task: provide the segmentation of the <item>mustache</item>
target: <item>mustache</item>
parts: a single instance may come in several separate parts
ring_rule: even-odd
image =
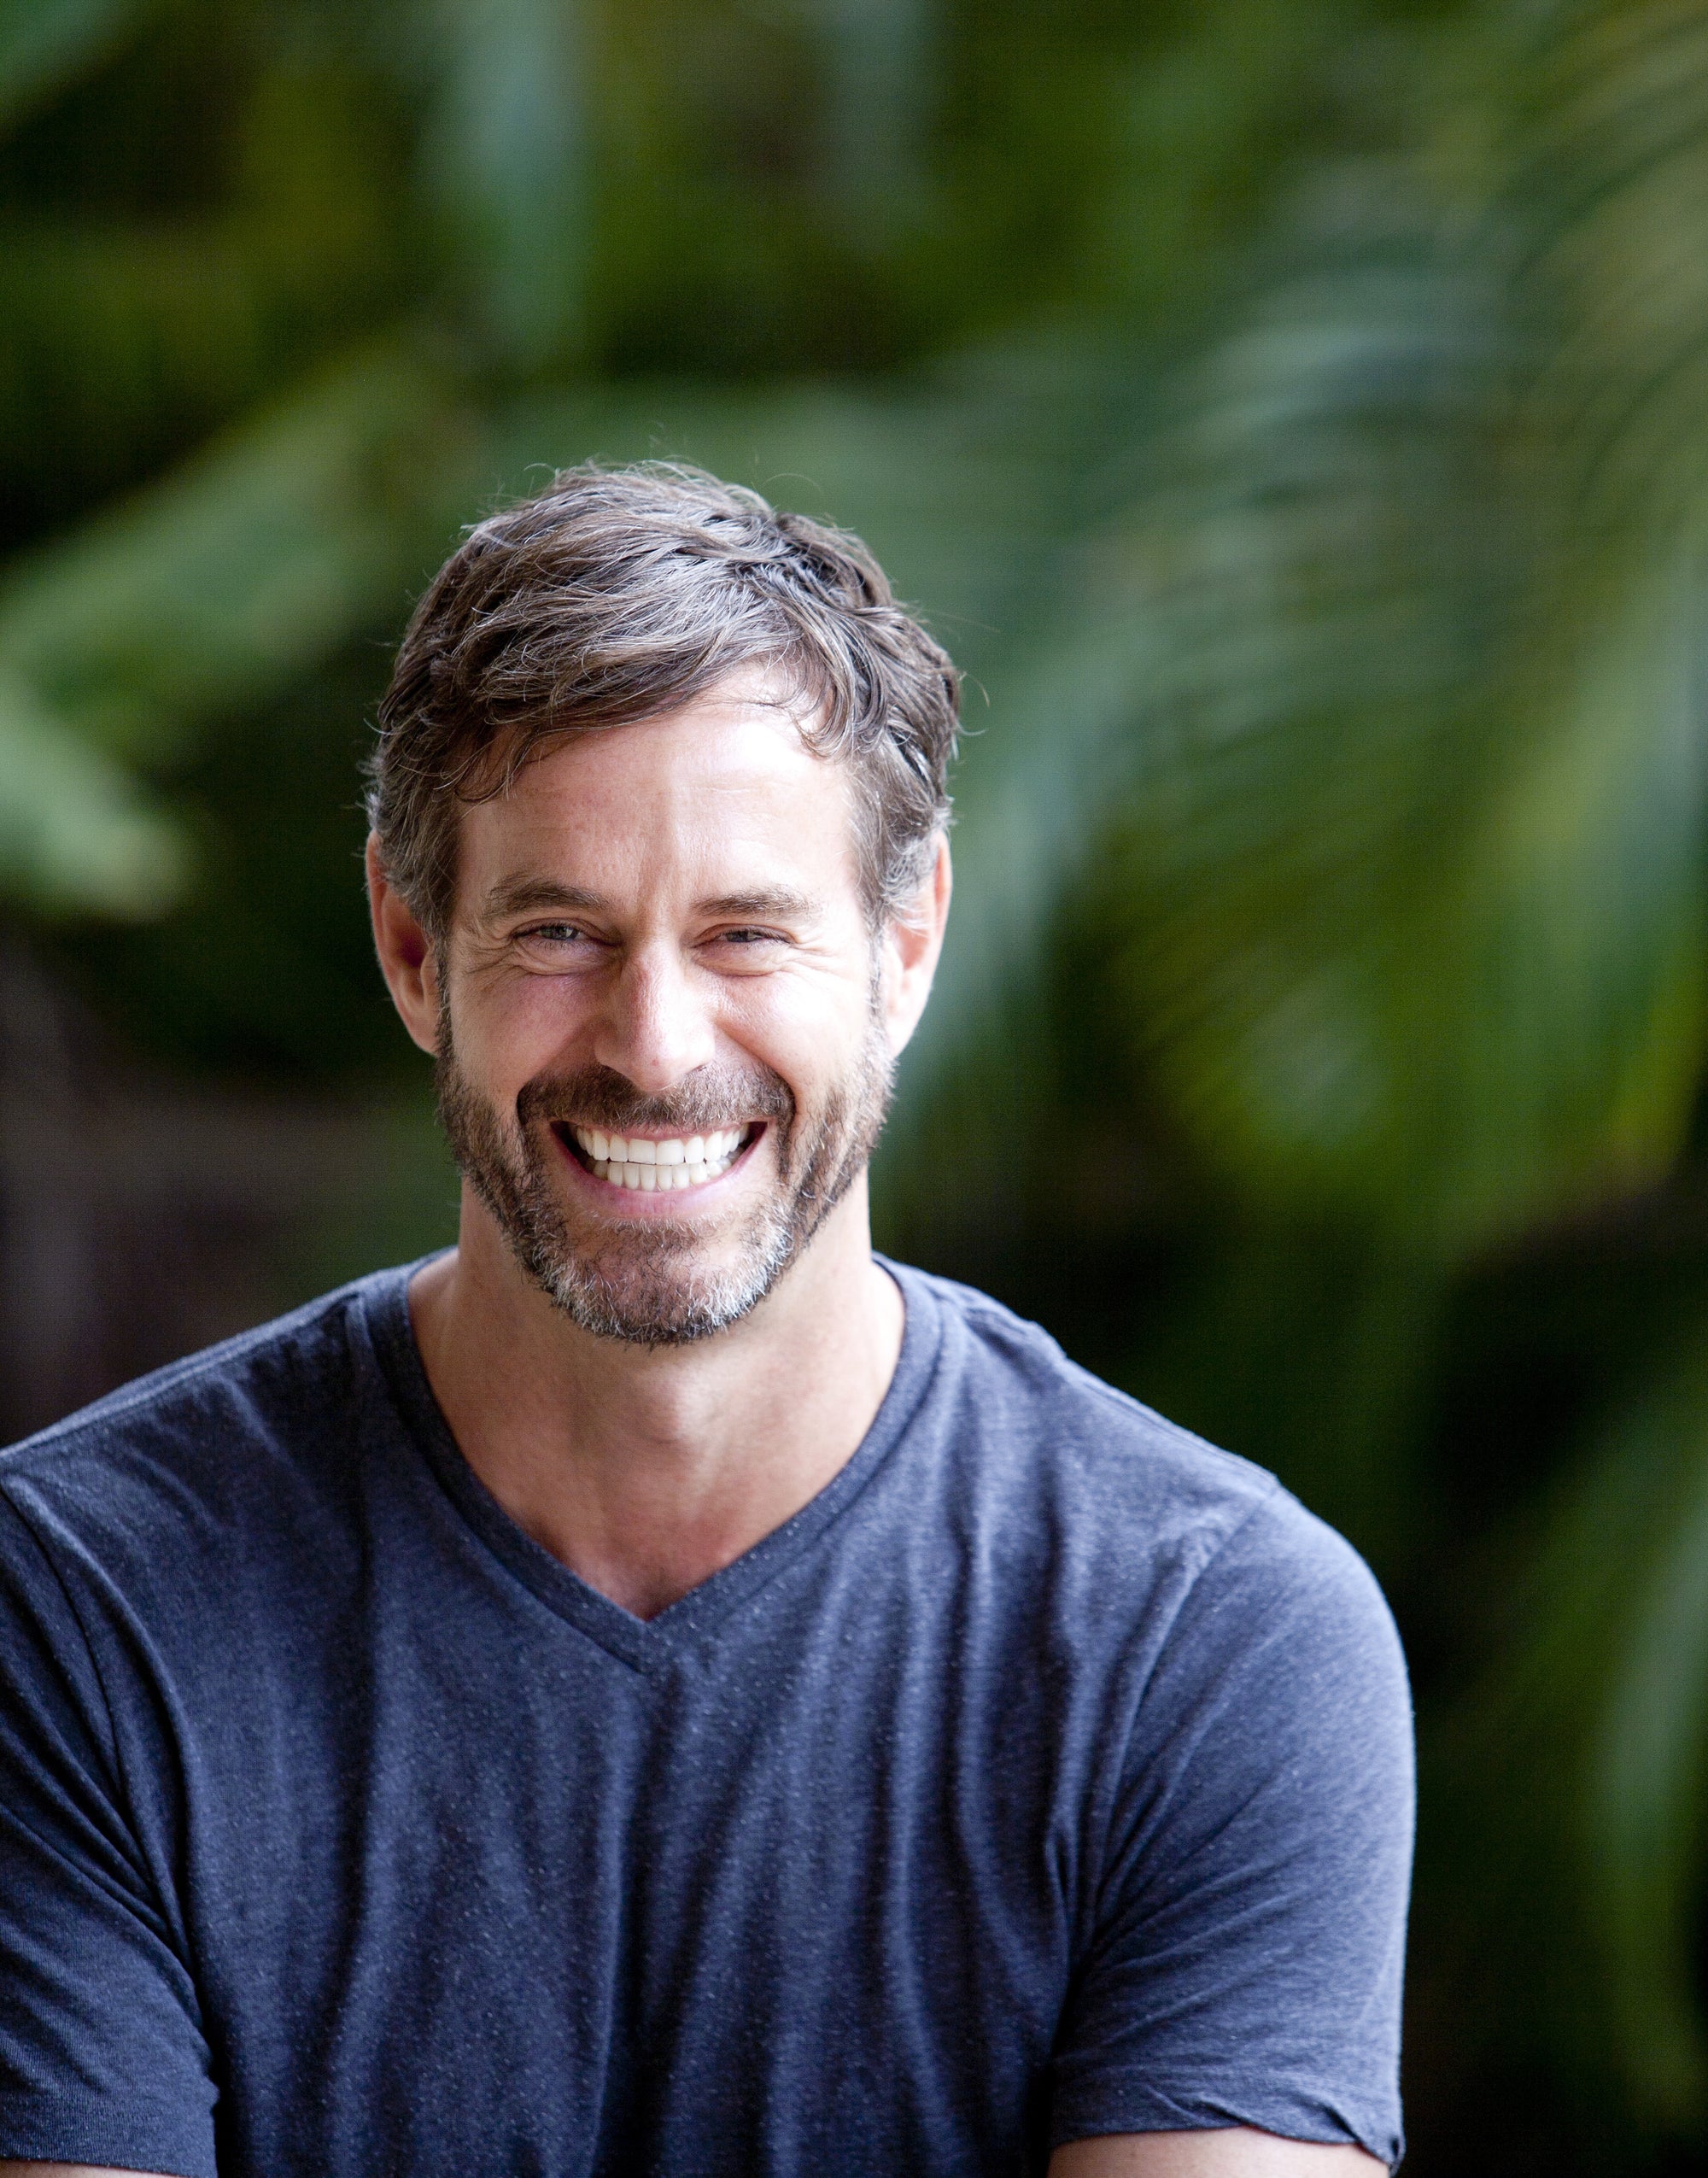
[[[627,1130],[652,1129],[687,1135],[758,1119],[775,1120],[783,1126],[793,1117],[795,1100],[781,1076],[765,1068],[706,1067],[696,1070],[670,1092],[660,1096],[645,1095],[617,1070],[595,1064],[569,1072],[538,1074],[524,1086],[517,1096],[516,1110],[520,1124],[572,1122],[621,1133]]]

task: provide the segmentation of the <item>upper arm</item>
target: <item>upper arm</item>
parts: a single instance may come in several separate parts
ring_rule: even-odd
[[[174,1770],[148,1733],[141,1695],[126,1709],[108,1701],[120,1660],[98,1669],[85,1625],[97,1625],[100,1600],[72,1590],[5,1496],[0,1496],[0,2171],[133,2171],[213,2178],[213,2082],[184,1931],[172,1886],[171,1821],[164,1812]]]
[[[1288,2140],[1244,2127],[1093,2137],[1059,2147],[1050,2163],[1049,2178],[1380,2178],[1386,2167],[1358,2146]]]
[[[1411,1840],[1411,1715],[1396,1634],[1373,1580],[1346,1545],[1285,1498],[1248,1520],[1196,1580],[1146,1677],[1095,1876],[1095,1905],[1052,2064],[1054,2145],[1122,2138],[1126,2163],[1080,2165],[1093,2171],[1132,2169],[1212,2171],[1286,2170],[1316,2142],[1341,2144],[1389,2163],[1399,2160],[1398,2056],[1401,1963]],[[1202,2134],[1179,2150],[1159,2143]],[[1237,2165],[1202,2160],[1238,2152]]]

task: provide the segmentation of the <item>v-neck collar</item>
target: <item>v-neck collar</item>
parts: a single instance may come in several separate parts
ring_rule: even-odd
[[[479,1541],[547,1607],[633,1669],[651,1674],[712,1633],[739,1607],[814,1545],[851,1505],[888,1456],[918,1410],[936,1367],[942,1344],[941,1307],[927,1279],[906,1267],[877,1257],[901,1289],[904,1304],[904,1338],[894,1374],[868,1432],[852,1456],[805,1506],[735,1560],[649,1620],[636,1618],[576,1574],[532,1538],[498,1502],[465,1458],[431,1389],[410,1320],[407,1290],[420,1262],[383,1273],[367,1285],[363,1298],[366,1330],[407,1434]]]

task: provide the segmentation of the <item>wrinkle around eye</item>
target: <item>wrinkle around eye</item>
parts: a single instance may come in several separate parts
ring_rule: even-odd
[[[547,949],[564,949],[573,946],[600,951],[609,950],[609,943],[577,926],[564,923],[536,927],[514,934],[509,942],[513,946],[535,946]]]

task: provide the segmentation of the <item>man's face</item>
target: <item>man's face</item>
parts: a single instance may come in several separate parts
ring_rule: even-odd
[[[464,1172],[532,1279],[587,1330],[648,1344],[676,1344],[723,1328],[762,1300],[865,1168],[886,1103],[892,1056],[884,998],[884,950],[870,932],[856,877],[849,772],[808,751],[793,719],[748,673],[664,717],[568,741],[525,766],[509,791],[463,814],[456,907],[443,956],[438,1067],[442,1115]]]

